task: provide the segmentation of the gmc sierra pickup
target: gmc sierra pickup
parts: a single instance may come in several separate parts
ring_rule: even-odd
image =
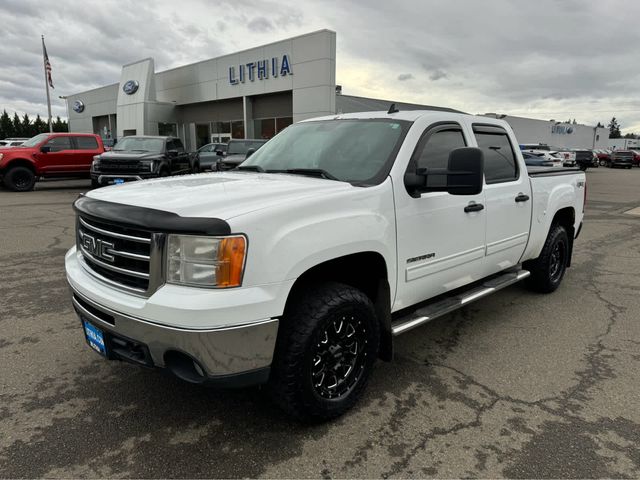
[[[584,174],[576,169],[544,168],[528,171],[511,128],[501,120],[446,111],[393,111],[338,115],[300,122],[278,134],[234,171],[146,181],[91,191],[73,203],[77,216],[77,243],[66,255],[66,273],[87,343],[103,357],[166,369],[188,382],[226,386],[267,383],[274,401],[299,420],[318,421],[333,418],[348,410],[362,394],[376,359],[391,360],[394,337],[523,279],[537,292],[554,292],[571,262],[573,243],[581,229],[586,188]]]

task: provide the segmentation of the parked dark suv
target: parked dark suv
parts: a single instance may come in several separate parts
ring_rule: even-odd
[[[263,139],[231,139],[227,145],[227,150],[225,155],[219,160],[217,170],[221,171],[233,169],[239,165],[254,152],[264,145],[268,141]]]
[[[182,173],[197,173],[199,169],[198,153],[187,153],[180,139],[174,137],[152,136],[129,136],[123,138],[116,143],[112,150],[95,157],[91,169],[92,186],[96,187],[111,184],[118,184],[128,181],[167,176]]]
[[[607,166],[611,168],[620,167],[631,169],[633,165],[634,157],[634,153],[629,150],[616,150],[618,151],[613,151],[607,164]]]

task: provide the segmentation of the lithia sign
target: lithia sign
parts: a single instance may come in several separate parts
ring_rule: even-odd
[[[280,76],[282,77],[293,74],[289,57],[286,53],[282,58],[276,57],[269,59],[260,60],[253,62],[249,62],[245,64],[238,65],[236,77],[236,66],[229,66],[229,84],[236,85],[240,83],[245,83],[246,78],[252,82],[256,79],[261,80],[268,79],[270,75],[274,78]]]

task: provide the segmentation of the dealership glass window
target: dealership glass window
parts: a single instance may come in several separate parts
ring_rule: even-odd
[[[217,133],[220,134],[227,134],[231,133],[231,122],[229,121],[220,122],[222,121],[216,121],[218,122],[211,122],[211,132],[215,134]]]
[[[196,124],[196,149],[201,147],[211,142],[210,141],[209,124]]]
[[[264,139],[269,139],[273,137],[276,133],[275,129],[276,127],[275,123],[275,119],[271,118],[269,119],[262,119],[254,120],[254,132],[255,138]]]
[[[279,117],[281,118],[276,118],[276,133],[278,133],[293,123],[293,121],[292,117]]]
[[[177,135],[177,124],[173,123],[164,123],[160,122],[159,124],[158,122],[158,135],[163,136],[172,136],[176,137]]]
[[[241,121],[235,121],[231,122],[231,130],[232,138],[245,138],[244,122],[240,120]]]

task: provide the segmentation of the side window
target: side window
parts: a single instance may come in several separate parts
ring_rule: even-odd
[[[98,145],[96,140],[94,137],[84,136],[74,137],[77,147],[77,149],[82,150],[98,150]]]
[[[488,126],[474,126],[474,132],[479,148],[483,150],[484,154],[484,162],[485,180],[486,184],[493,184],[513,181],[518,179],[518,167],[515,154],[506,132],[502,129],[498,127]]]
[[[179,139],[174,139],[173,142],[173,147],[171,147],[179,152],[184,152],[184,147],[181,140]]]
[[[173,140],[167,140],[166,143],[166,151],[176,150],[176,147]]]
[[[71,137],[65,136],[55,137],[50,139],[46,144],[46,146],[49,146],[51,152],[57,152],[65,150],[69,150],[72,149],[71,142]]]
[[[448,166],[448,161],[449,155],[452,150],[467,146],[462,132],[459,127],[454,126],[439,129],[433,133],[426,135],[420,142],[419,146],[414,154],[416,168],[439,169],[446,169]],[[446,175],[427,175],[427,187],[434,187],[446,186]]]

